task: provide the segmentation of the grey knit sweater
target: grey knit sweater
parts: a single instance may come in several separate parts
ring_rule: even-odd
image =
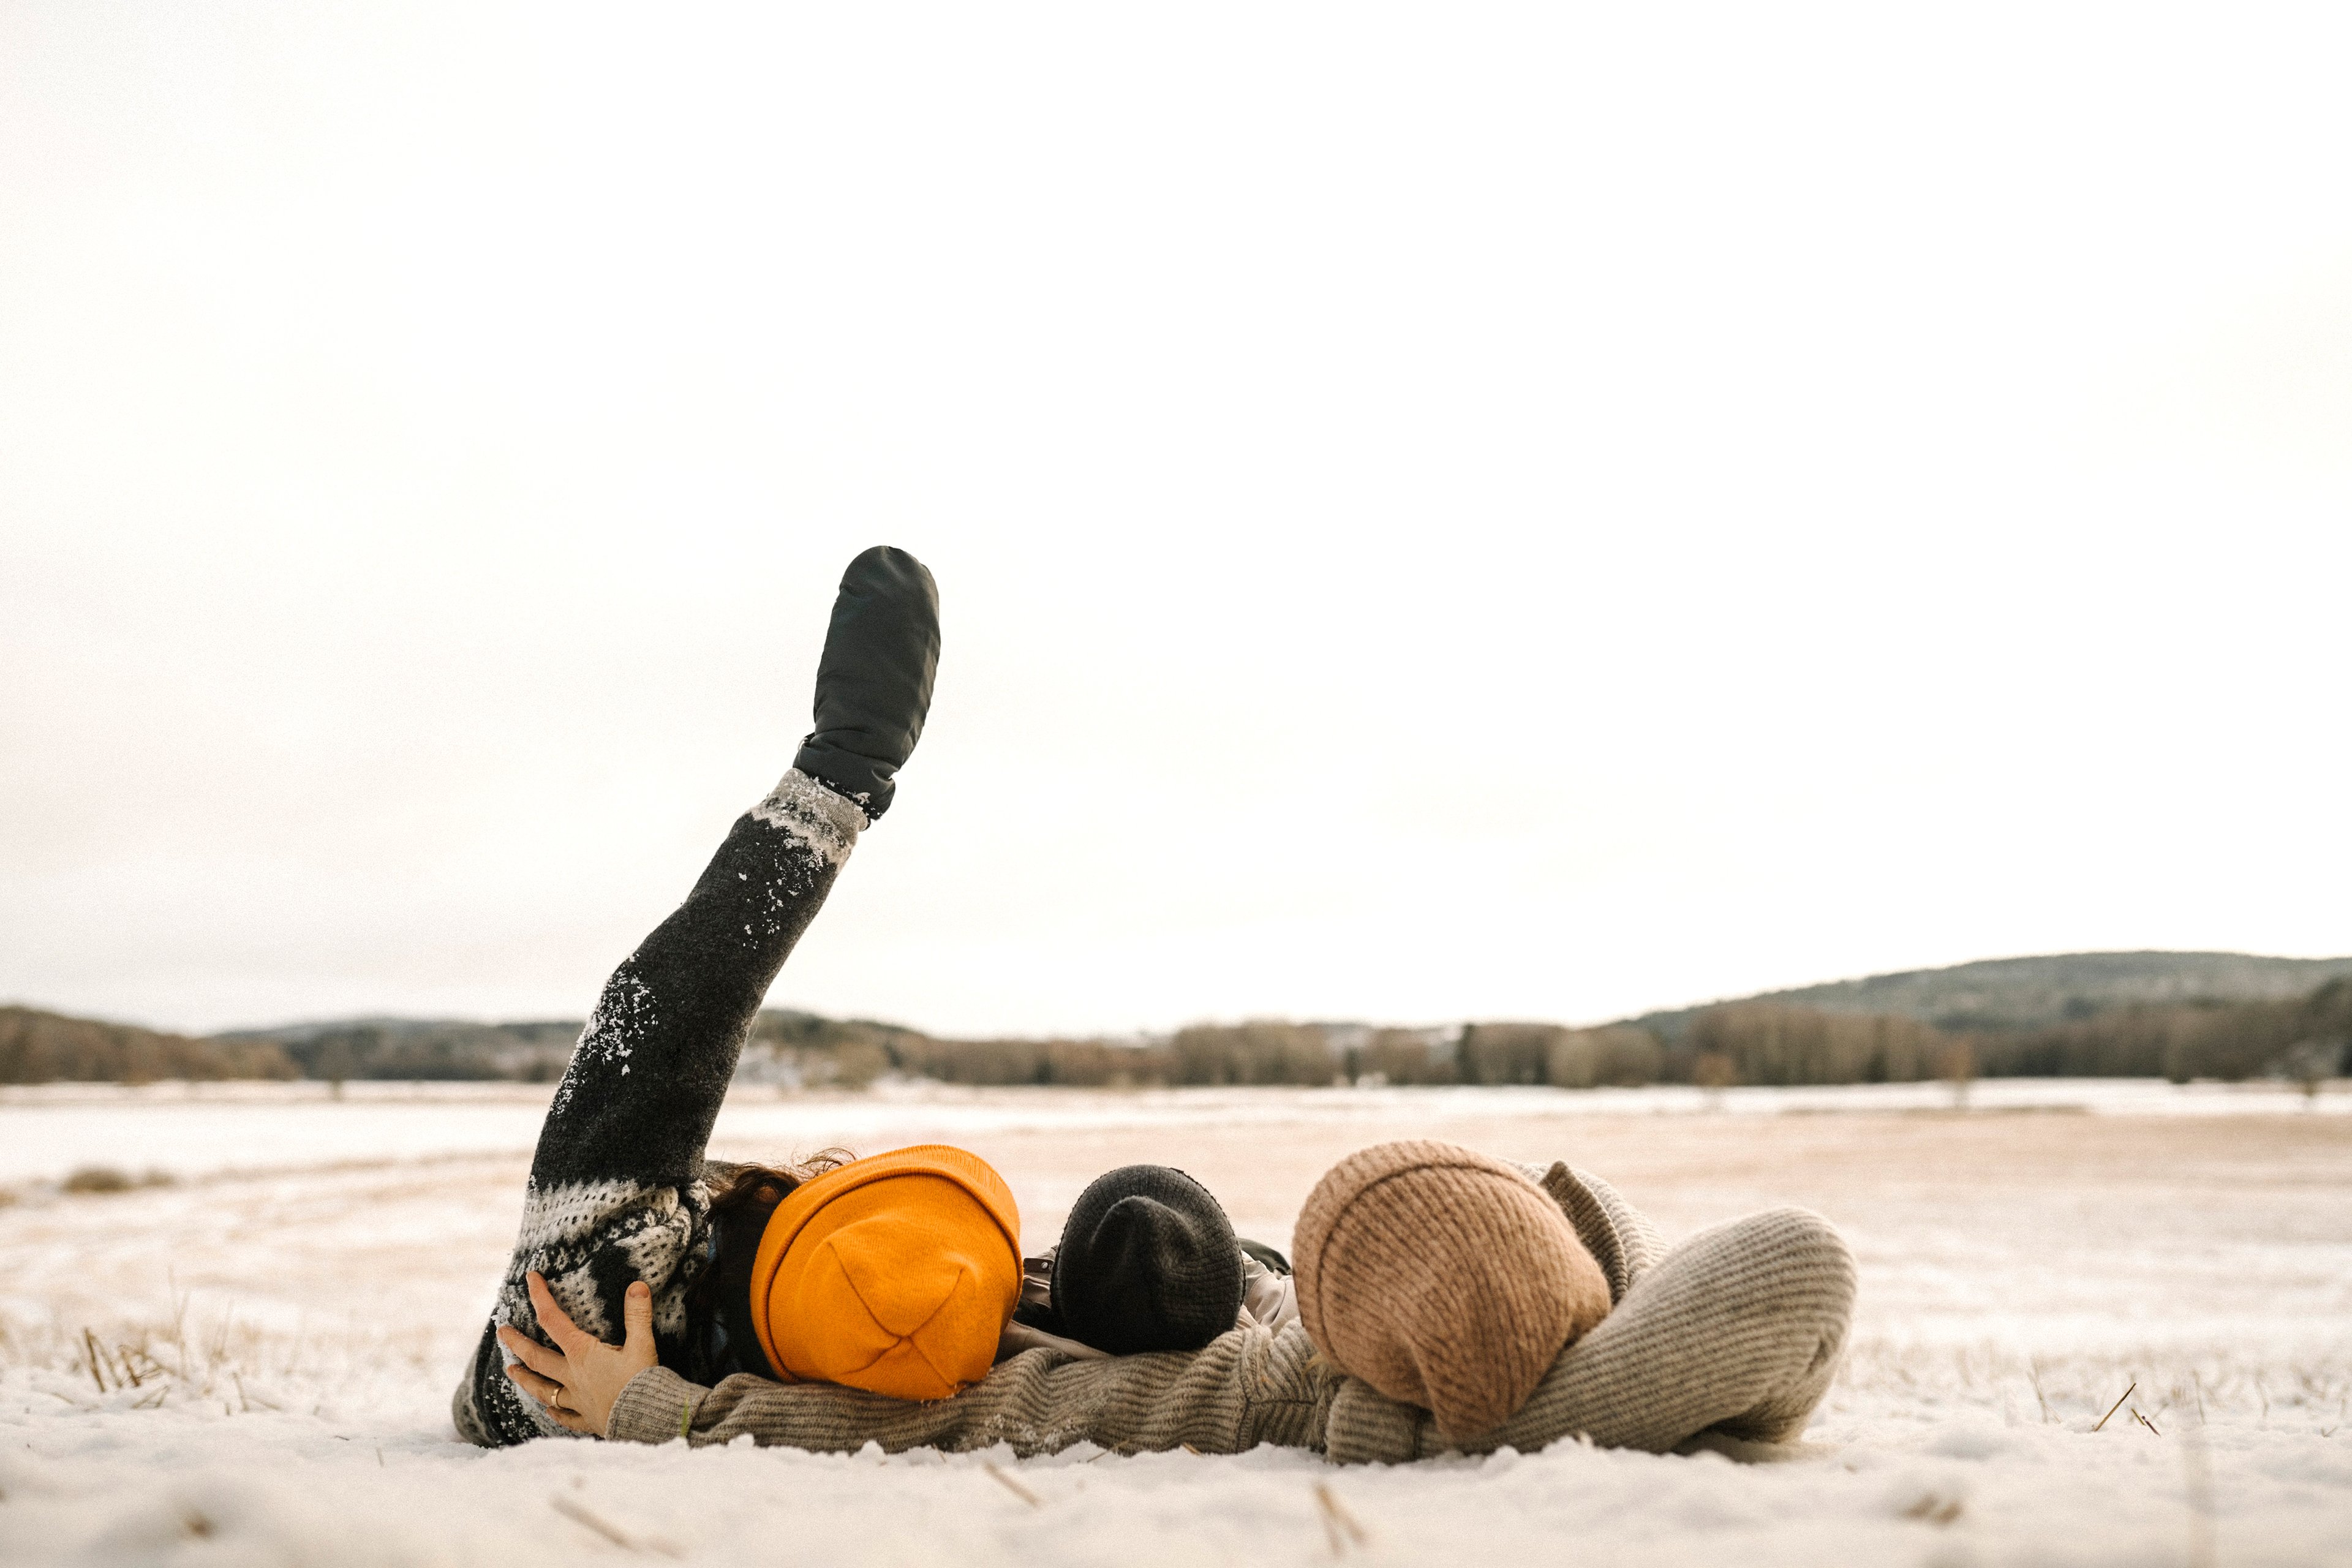
[[[976,1386],[944,1401],[913,1403],[824,1384],[782,1384],[739,1375],[705,1388],[659,1366],[637,1375],[614,1405],[606,1436],[640,1442],[725,1443],[748,1433],[759,1444],[846,1453],[873,1441],[888,1452],[923,1446],[961,1451],[1004,1443],[1024,1457],[1086,1441],[1122,1453],[1190,1447],[1202,1453],[1238,1453],[1265,1443],[1317,1449],[1338,1460],[1402,1462],[1449,1450],[1533,1449],[1578,1435],[1600,1445],[1665,1452],[1706,1431],[1768,1443],[1795,1436],[1827,1389],[1850,1321],[1855,1279],[1850,1249],[1821,1216],[1798,1209],[1771,1210],[1703,1233],[1666,1252],[1650,1223],[1598,1177],[1558,1164],[1528,1172],[1560,1205],[1608,1277],[1613,1309],[1599,1326],[1564,1351],[1522,1409],[1496,1430],[1463,1442],[1438,1435],[1427,1412],[1393,1402],[1319,1361],[1301,1327],[1234,1329],[1200,1352],[1076,1361],[1041,1348],[1010,1358]]]

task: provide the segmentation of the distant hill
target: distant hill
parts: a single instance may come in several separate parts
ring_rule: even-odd
[[[551,1082],[561,1078],[583,1026],[579,1019],[488,1024],[470,1021],[372,1016],[234,1032],[212,1037],[217,1041],[264,1045],[283,1054],[304,1078],[332,1080],[514,1080]]]
[[[278,1026],[220,1031],[209,1037],[223,1040],[267,1040],[282,1044],[307,1042],[330,1034],[366,1028],[375,1028],[397,1034],[409,1034],[449,1028],[501,1027],[498,1026],[484,1026],[474,1020],[429,1018],[394,1015],[371,1015],[343,1018],[304,1021]]]
[[[1375,1082],[1414,1084],[1818,1083],[1906,1080],[1948,1071],[1960,1059],[1986,1076],[2326,1077],[2352,1052],[2352,958],[2294,959],[2222,952],[2135,952],[2029,956],[1868,976],[1666,1010],[1587,1030],[1538,1022],[1484,1022],[1417,1029],[1264,1019],[1193,1026],[1160,1038],[942,1038],[895,1025],[772,1008],[758,1015],[738,1071],[741,1080],[783,1087],[858,1087],[887,1072],[957,1083],[1108,1086]],[[16,1007],[0,1007],[0,1083],[296,1077],[327,1080],[559,1079],[583,1026],[575,1018],[501,1023],[370,1016],[237,1031],[200,1039]]]
[[[2073,1023],[2117,1007],[2202,1001],[2282,1001],[2305,995],[2331,980],[2352,975],[2352,958],[2295,959],[2234,953],[2149,951],[2048,955],[1980,961],[1944,968],[1895,973],[1772,992],[1727,1001],[1776,1003],[1843,1013],[1893,1014],[1916,1018],[1947,1030],[2040,1029]],[[1680,1042],[1695,1016],[1718,1002],[1648,1014],[1624,1022],[1654,1031],[1669,1043]]]
[[[468,1080],[501,1079],[548,1082],[561,1078],[584,1025],[578,1019],[485,1023],[464,1020],[365,1016],[246,1030],[213,1037],[216,1041],[261,1044],[284,1054],[303,1077],[316,1079]],[[808,1076],[803,1060],[814,1053],[830,1058],[847,1049],[868,1079],[925,1037],[903,1028],[859,1020],[835,1020],[798,1011],[768,1009],[758,1015],[747,1049],[742,1076],[760,1081],[803,1082]],[[817,1075],[825,1082],[835,1076],[829,1070]]]
[[[169,1079],[286,1079],[299,1076],[299,1068],[275,1043],[267,1039],[228,1040],[200,1038],[11,1005],[0,1007],[0,1083],[34,1083],[66,1080],[141,1083]]]

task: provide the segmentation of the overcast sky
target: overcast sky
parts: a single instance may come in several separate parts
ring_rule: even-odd
[[[0,999],[187,1028],[369,1012],[572,1017],[792,756],[838,569],[872,542],[916,551],[941,585],[945,646],[930,729],[771,1001],[952,1031],[1122,1031],[1238,1016],[1591,1019],[1769,986],[2029,952],[2158,947],[2352,952],[2347,584],[2352,576],[2352,27],[2340,6],[700,7],[10,3],[0,37]]]

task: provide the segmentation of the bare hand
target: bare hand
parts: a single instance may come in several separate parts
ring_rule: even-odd
[[[498,1329],[499,1341],[521,1361],[506,1368],[508,1377],[546,1407],[552,1419],[569,1429],[599,1437],[605,1434],[613,1406],[623,1390],[638,1373],[656,1364],[650,1289],[643,1280],[630,1284],[625,1295],[625,1342],[610,1346],[578,1328],[556,1302],[541,1274],[528,1272],[526,1284],[541,1326],[556,1345],[552,1350],[509,1325]]]

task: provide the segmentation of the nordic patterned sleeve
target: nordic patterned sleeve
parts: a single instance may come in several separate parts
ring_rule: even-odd
[[[708,1213],[708,1191],[698,1179],[704,1152],[751,1025],[770,984],[824,900],[866,820],[852,803],[794,770],[735,825],[687,899],[608,979],[554,1096],[533,1157],[520,1233],[494,1310],[452,1408],[461,1435],[492,1447],[563,1432],[507,1379],[495,1328],[507,1322],[538,1333],[524,1276],[537,1269],[579,1327],[611,1342],[620,1339],[623,1292],[637,1279],[653,1286],[656,1342],[666,1363],[683,1351],[686,1301]]]

